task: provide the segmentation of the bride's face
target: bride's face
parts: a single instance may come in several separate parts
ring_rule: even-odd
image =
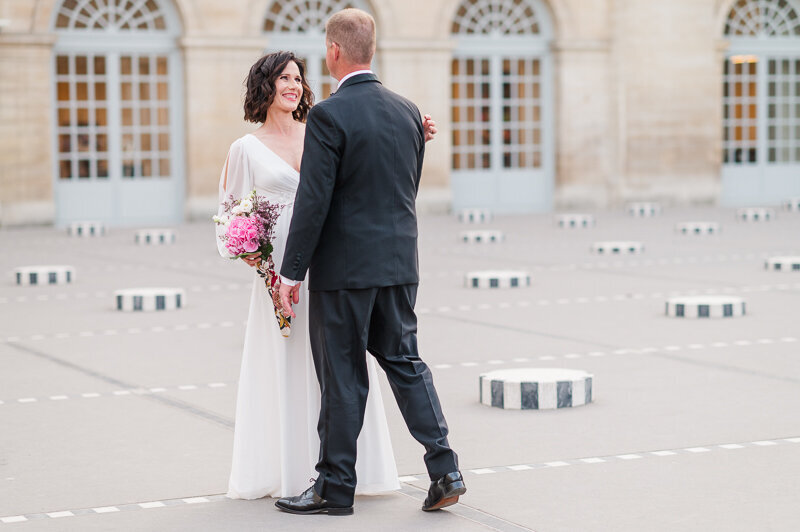
[[[286,112],[294,112],[300,103],[303,91],[302,81],[303,81],[298,65],[293,61],[290,60],[275,82],[275,95],[271,107]]]

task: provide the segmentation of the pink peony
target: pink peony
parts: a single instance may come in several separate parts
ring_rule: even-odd
[[[255,252],[259,247],[259,232],[256,221],[247,217],[235,217],[230,222],[226,232],[227,238],[225,245],[232,254],[237,255],[247,252]]]

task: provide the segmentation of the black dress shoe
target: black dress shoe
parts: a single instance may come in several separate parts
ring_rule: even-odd
[[[353,507],[349,506],[345,507],[333,505],[326,500],[317,495],[312,486],[299,496],[280,498],[275,504],[276,507],[283,511],[295,514],[309,514],[326,513],[329,515],[349,515],[353,514]]]
[[[431,483],[427,496],[422,507],[422,511],[434,511],[457,503],[460,495],[462,495],[467,491],[461,473],[457,471],[448,474]]]

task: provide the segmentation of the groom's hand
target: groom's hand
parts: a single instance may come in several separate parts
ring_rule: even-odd
[[[279,295],[284,313],[294,319],[296,316],[292,308],[292,303],[297,304],[299,301],[299,296],[300,282],[296,286],[290,286],[285,284],[281,284],[279,290]]]

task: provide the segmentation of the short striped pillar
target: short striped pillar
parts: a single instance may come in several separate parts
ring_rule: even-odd
[[[83,237],[104,236],[106,231],[105,223],[98,221],[81,221],[70,223],[67,229],[69,236]]]
[[[498,370],[482,374],[479,378],[480,402],[485,405],[505,409],[538,410],[566,408],[580,406],[590,403],[593,399],[593,375],[581,370],[553,368],[521,368],[517,369]]]
[[[775,217],[775,210],[771,208],[755,207],[737,209],[736,214],[736,218],[741,221],[753,222],[764,221],[772,221]]]
[[[477,224],[489,222],[492,218],[492,214],[490,210],[478,208],[472,208],[470,209],[462,209],[457,214],[458,218],[462,223]]]
[[[603,241],[599,242],[595,242],[592,247],[592,251],[598,254],[609,255],[634,254],[638,254],[644,252],[644,246],[641,242],[631,241]]]
[[[175,231],[170,229],[142,229],[135,232],[135,243],[141,245],[161,245],[172,244],[175,242],[176,236]]]
[[[18,267],[14,269],[14,277],[17,285],[26,285],[30,286],[47,285],[58,285],[71,283],[75,278],[75,271],[72,266],[58,265],[53,266],[30,266]]]
[[[575,214],[561,214],[556,216],[556,222],[559,228],[587,228],[595,226],[595,219],[593,215],[587,214],[573,213]]]
[[[465,274],[465,287],[472,288],[511,288],[526,287],[530,286],[531,282],[530,273],[521,271],[476,271]]]
[[[684,222],[678,223],[675,227],[676,232],[687,235],[713,235],[719,233],[721,229],[719,223],[706,221],[690,221],[688,222]]]
[[[786,210],[796,212],[800,212],[800,197],[792,197],[794,198],[789,198],[784,201],[783,205]]]
[[[695,319],[712,318],[731,318],[744,316],[746,308],[745,301],[740,297],[722,295],[705,295],[701,296],[686,296],[667,299],[665,310],[666,316],[671,317]]]
[[[765,269],[770,271],[793,272],[800,272],[800,256],[779,256],[775,257],[771,257],[765,261]]]
[[[631,216],[638,217],[654,217],[661,213],[661,204],[654,202],[632,202],[627,205],[627,211]]]
[[[460,240],[465,243],[475,244],[496,243],[504,241],[504,235],[502,231],[494,230],[475,230],[473,231],[464,231],[460,233]]]
[[[185,290],[177,288],[134,288],[128,289],[118,290],[114,292],[116,310],[127,312],[143,312],[173,310],[182,309],[185,305]]]

